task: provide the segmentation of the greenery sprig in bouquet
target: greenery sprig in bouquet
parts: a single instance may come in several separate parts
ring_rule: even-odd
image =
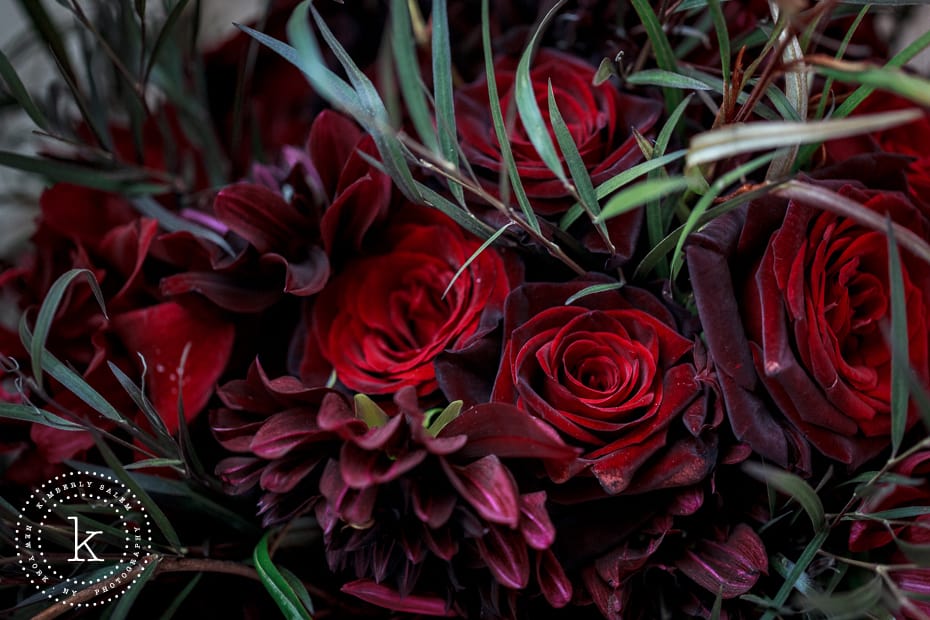
[[[0,163],[46,179],[29,248],[0,273],[6,321],[0,327],[0,466],[2,481],[0,603],[11,617],[269,617],[420,617],[557,618],[930,617],[930,125],[930,81],[901,67],[930,44],[930,31],[891,56],[878,19],[906,13],[853,1],[602,1],[266,2],[260,19],[219,44],[204,45],[199,1],[62,3],[75,27],[64,30],[40,2],[22,1],[33,28],[18,50],[50,52],[61,74],[44,95],[28,92],[7,54],[0,55],[5,103],[26,113],[37,128],[38,155],[0,151]],[[26,509],[32,490],[71,471],[118,481],[139,503],[126,514],[83,497],[34,518]],[[144,516],[154,525],[144,561],[126,564],[120,528]],[[77,560],[80,547],[127,579],[106,591]],[[55,579],[38,579],[21,533],[43,530],[43,553]]]

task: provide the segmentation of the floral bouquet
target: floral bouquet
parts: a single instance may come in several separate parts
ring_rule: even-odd
[[[481,618],[930,618],[930,81],[904,66],[930,43],[930,31],[892,52],[887,42],[914,9],[846,0],[659,0],[263,2],[230,31],[232,5],[175,0],[96,3],[20,1],[31,30],[0,54],[1,102],[28,120],[0,164],[21,171],[2,191],[35,208],[33,227],[0,210],[3,236],[30,240],[24,249],[5,241],[0,276],[0,608],[4,617]],[[25,85],[16,67],[28,53],[52,58],[58,74],[43,92]]]

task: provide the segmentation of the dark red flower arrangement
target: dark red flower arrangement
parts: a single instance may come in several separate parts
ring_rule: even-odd
[[[914,74],[846,62],[884,55],[868,6],[854,17],[828,3],[571,3],[548,12],[533,3],[503,2],[494,7],[437,1],[432,3],[272,4],[258,26],[289,43],[244,27],[218,50],[197,51],[178,4],[160,30],[150,30],[143,3],[117,3],[90,16],[114,75],[75,78],[70,60],[58,58],[81,120],[36,104],[1,61],[2,84],[57,147],[38,159],[0,152],[0,162],[40,172],[52,182],[41,194],[31,249],[0,271],[0,489],[0,544],[15,557],[13,500],[68,468],[89,468],[131,482],[157,523],[150,569],[122,605],[188,614],[296,617],[637,618],[772,618],[793,615],[930,618],[930,438],[930,198],[929,115],[898,94],[926,103]],[[0,616],[30,617],[53,592],[35,593],[0,562]],[[888,87],[863,99],[857,82]],[[102,602],[87,588],[66,600]]]

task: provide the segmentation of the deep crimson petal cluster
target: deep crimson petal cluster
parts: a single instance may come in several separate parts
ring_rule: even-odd
[[[715,219],[687,250],[695,294],[710,350],[717,363],[722,388],[734,433],[760,454],[780,464],[810,469],[810,447],[837,461],[857,468],[887,445],[890,428],[890,382],[891,348],[883,331],[890,315],[887,242],[884,235],[851,221],[796,201],[764,200],[750,204],[746,210]],[[915,373],[924,383],[930,376],[925,316],[930,305],[927,265],[908,253],[902,253],[910,358]],[[927,238],[930,233],[930,222],[906,196],[897,192],[870,190],[853,181],[838,186],[839,193]]]
[[[346,262],[342,271],[315,301],[308,316],[309,332],[300,373],[310,380],[325,381],[331,371],[349,389],[369,394],[392,394],[404,386],[414,387],[419,396],[427,396],[438,389],[434,361],[443,351],[461,349],[496,326],[510,283],[503,259],[493,249],[486,250],[467,263],[480,245],[443,214],[404,204],[383,230],[385,244]]]
[[[551,50],[540,50],[530,71],[534,93],[543,117],[549,121],[548,86],[550,80],[557,104],[594,184],[599,184],[642,160],[642,153],[631,130],[647,134],[659,117],[662,108],[657,102],[620,92],[612,84],[592,85],[596,69],[577,58]],[[456,115],[464,153],[473,165],[484,172],[488,187],[496,193],[500,174],[504,170],[503,157],[492,124],[486,80],[480,79],[458,90],[456,97]],[[509,135],[516,166],[527,195],[539,213],[545,215],[560,215],[574,202],[564,183],[550,170],[535,149],[521,123],[518,119]],[[621,260],[629,258],[633,253],[642,219],[641,211],[635,210],[609,221],[608,227],[617,255]],[[495,77],[504,117],[515,111],[515,83],[517,58],[503,57],[495,63]],[[594,231],[588,231],[583,239],[594,251],[603,252],[607,249]]]

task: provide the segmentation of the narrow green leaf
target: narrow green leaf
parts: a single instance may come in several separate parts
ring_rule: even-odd
[[[481,239],[487,239],[495,230],[469,213],[459,208],[449,200],[422,183],[415,181],[415,185],[422,198],[423,203],[436,208],[451,218],[459,225]]]
[[[4,418],[18,420],[33,423],[37,423],[60,430],[69,431],[80,431],[85,430],[84,426],[67,420],[55,414],[28,404],[24,404],[0,402],[0,418]]]
[[[686,167],[692,167],[744,153],[773,148],[789,147],[797,144],[817,142],[881,130],[910,122],[922,117],[922,112],[918,110],[904,110],[861,116],[855,118],[814,122],[793,122],[787,121],[730,125],[698,134],[691,139]]]
[[[891,313],[891,346],[892,350],[890,402],[892,455],[896,455],[901,445],[907,425],[909,390],[908,375],[910,371],[910,361],[908,335],[908,320],[901,262],[894,231],[891,226],[892,222],[890,216],[886,215],[886,232],[888,247],[888,259]]]
[[[560,8],[564,5],[566,0],[560,0],[548,11],[530,40],[519,61],[515,75],[514,94],[520,118],[528,137],[544,163],[564,184],[568,185],[568,181],[536,99],[530,72],[530,68],[539,37]]]
[[[930,568],[930,544],[918,544],[903,540],[893,534],[896,545],[909,560],[923,568]]]
[[[677,61],[661,23],[648,0],[632,0],[632,4],[648,36],[653,48],[657,63],[660,69],[673,73],[677,73]],[[666,87],[663,91],[667,109],[670,113],[681,103],[681,94],[678,90]]]
[[[136,498],[144,507],[147,513],[155,523],[164,536],[170,547],[177,552],[181,551],[182,545],[176,531],[164,513],[151,497],[134,478],[122,465],[119,460],[99,434],[95,432],[95,441],[99,452],[112,471],[113,475],[132,491]]]
[[[174,617],[178,610],[194,589],[202,578],[203,573],[196,573],[192,579],[188,583],[179,593],[172,598],[170,604],[160,616],[159,620],[170,620]]]
[[[127,620],[134,604],[145,584],[155,576],[159,560],[155,558],[151,558],[145,565],[140,572],[120,594],[112,609],[110,616],[110,620]]]
[[[638,164],[622,172],[601,184],[595,189],[598,200],[603,199],[625,185],[639,177],[685,156],[688,151],[681,150]],[[566,211],[559,223],[559,228],[566,230],[576,221],[584,211],[580,204],[576,204]]]
[[[51,326],[65,293],[73,281],[80,277],[84,278],[91,288],[105,318],[107,318],[106,307],[103,294],[93,273],[87,269],[72,269],[60,276],[48,290],[38,313],[35,324],[31,344],[29,348],[34,379],[40,390],[43,386],[42,373],[42,360],[45,350],[45,345]]]
[[[785,603],[793,590],[797,581],[806,570],[827,538],[829,531],[825,529],[818,532],[808,544],[797,561],[794,565],[790,573],[785,577],[785,581],[774,598],[771,600],[772,607],[763,615],[761,620],[774,620],[780,609]]]
[[[730,78],[731,48],[727,22],[722,10],[721,4],[721,0],[709,0],[707,2],[710,14],[714,24],[721,60],[722,75],[725,83],[730,84]]]
[[[141,195],[162,193],[167,189],[166,185],[149,181],[142,171],[129,170],[109,171],[78,164],[35,157],[0,150],[0,165],[39,175],[54,183],[61,182],[70,183],[104,191],[129,195]]]
[[[436,121],[441,151],[444,158],[454,168],[458,167],[457,137],[452,84],[452,65],[446,0],[433,0],[432,23],[432,65],[434,92],[434,99],[436,110]],[[459,203],[464,205],[464,192],[461,185],[450,180],[449,185],[450,190]]]
[[[44,130],[49,131],[49,123],[41,109],[37,106],[25,87],[6,55],[0,50],[0,76],[6,84],[8,90],[12,96],[20,106],[29,116],[37,126]]]
[[[900,69],[889,67],[867,66],[858,69],[852,68],[858,66],[848,62],[843,66],[835,66],[819,61],[815,58],[810,60],[811,64],[816,67],[818,72],[834,80],[857,83],[876,89],[893,92],[924,106],[930,105],[930,80],[922,77],[909,74]]]
[[[785,89],[783,101],[780,105],[781,94],[772,100],[784,110],[783,117],[787,119],[806,121],[808,114],[809,86],[807,73],[801,70],[798,64],[804,61],[804,53],[799,38],[787,27],[778,34],[778,41],[783,44],[782,64],[790,69],[784,73]],[[766,174],[766,179],[777,179],[791,172],[799,150],[799,143],[787,145],[787,151],[773,160]],[[779,3],[770,2],[772,17],[781,23]],[[778,91],[770,88],[768,92]]]
[[[660,131],[656,139],[651,160],[654,160],[659,157],[664,156],[672,135],[675,131],[687,107],[695,94],[688,94],[670,115]]]
[[[408,113],[420,139],[431,151],[438,154],[440,151],[428,104],[424,92],[424,86],[418,69],[419,65],[416,54],[416,48],[411,25],[411,18],[407,0],[401,0],[390,3],[391,15],[391,42],[400,89],[407,108]]]
[[[787,578],[794,567],[794,563],[781,553],[777,553],[770,564],[783,578]],[[803,594],[816,591],[817,586],[807,573],[801,573],[794,582],[794,589]]]
[[[458,278],[466,271],[473,261],[491,245],[514,223],[510,221],[499,229],[479,246],[475,251],[461,266],[452,277],[440,298],[444,299]]]
[[[630,211],[650,201],[660,199],[668,195],[681,192],[693,185],[694,181],[686,177],[672,177],[670,178],[652,179],[641,182],[619,192],[608,201],[596,221],[603,221]]]
[[[834,620],[852,620],[865,617],[881,600],[883,592],[882,579],[876,575],[861,586],[848,591],[825,594],[815,591],[805,592],[804,596],[815,609]]]
[[[146,418],[152,429],[164,440],[173,444],[170,433],[160,415],[157,413],[141,387],[136,385],[121,369],[109,361],[107,363],[112,373],[123,388]],[[142,359],[143,366],[145,367],[145,361]]]
[[[496,136],[501,150],[502,161],[518,204],[528,225],[536,232],[540,232],[540,227],[536,216],[527,198],[513,155],[509,137],[504,121],[499,94],[497,90],[492,48],[490,39],[489,16],[488,0],[482,0],[482,38],[486,77],[489,95],[489,104]],[[505,183],[506,179],[502,177],[501,182]],[[501,196],[506,194],[501,190]]]
[[[301,605],[311,614],[315,613],[313,603],[308,591],[302,581],[291,571],[281,565],[278,570],[293,590]]]
[[[652,270],[661,259],[674,249],[680,236],[684,231],[684,224],[673,231],[651,249],[642,260],[634,272],[633,279],[636,280],[644,276]],[[700,227],[710,221],[749,202],[772,192],[777,186],[767,185],[742,194],[710,209],[698,220],[696,226]]]
[[[621,289],[625,286],[625,282],[612,282],[593,285],[585,288],[575,293],[565,300],[564,305],[569,305],[585,297],[603,292]]]
[[[253,560],[262,583],[286,618],[290,620],[312,620],[310,613],[305,606],[301,603],[300,598],[294,591],[291,585],[274,564],[269,554],[268,547],[268,541],[271,531],[265,533],[253,551]]]
[[[184,372],[190,348],[190,343],[184,348],[177,371],[178,379],[177,417],[178,421],[178,445],[180,449],[180,454],[189,472],[196,479],[206,483],[212,482],[211,478],[207,473],[198,455],[189,431],[183,400],[183,394]]]
[[[69,391],[102,415],[121,424],[125,424],[125,417],[119,412],[98,392],[93,388],[78,374],[51,353],[45,350],[41,358],[43,370],[59,382]],[[19,326],[19,334],[22,342],[27,349],[31,348],[33,336],[25,322],[25,316]]]
[[[437,437],[445,427],[459,416],[463,408],[463,401],[457,400],[450,403],[433,421],[428,427],[427,430],[433,437]]]
[[[748,462],[743,465],[743,469],[751,476],[766,483],[780,492],[789,496],[796,500],[809,516],[815,531],[819,532],[825,529],[826,524],[824,510],[820,499],[812,488],[801,478],[782,469],[753,462]]]
[[[230,255],[235,255],[235,251],[221,235],[214,231],[185,218],[179,216],[167,209],[150,197],[141,197],[132,201],[134,207],[141,214],[154,219],[158,221],[160,226],[169,232],[184,231],[211,242]]]
[[[612,59],[604,57],[600,63],[591,84],[598,86],[608,81],[610,77],[619,75],[616,68],[616,64]]]
[[[152,69],[155,65],[159,55],[164,46],[172,39],[171,35],[174,25],[188,4],[189,0],[177,0],[167,16],[157,36],[143,73],[143,84],[147,82]]]
[[[178,470],[183,470],[184,462],[180,460],[171,458],[152,458],[133,462],[133,463],[124,466],[127,471],[150,468],[161,467],[169,467]]]
[[[600,213],[600,208],[594,187],[585,163],[558,107],[550,79],[548,83],[548,104],[550,119],[561,152],[568,167],[578,195],[580,203],[593,222]],[[614,246],[610,240],[606,225],[602,223],[595,225],[608,248],[613,251]]]
[[[675,249],[672,255],[671,270],[671,280],[675,280],[683,263],[683,247],[688,237],[697,227],[699,222],[718,196],[727,188],[734,183],[775,159],[781,152],[775,151],[756,158],[724,174],[711,185],[709,191],[704,194],[691,211],[683,226],[683,231],[678,238]]]
[[[33,27],[33,31],[38,33],[45,42],[53,59],[71,83],[77,83],[77,77],[72,65],[63,40],[54,22],[45,9],[42,2],[35,0],[18,0],[18,4],[22,10],[28,17]]]
[[[850,26],[847,31],[835,55],[836,60],[842,59],[855,33],[872,6],[868,4],[862,7]],[[833,79],[829,78],[825,82],[821,93],[821,97],[816,111],[814,116],[817,120],[823,118],[833,83]]]
[[[644,86],[659,86],[665,88],[669,88],[689,90],[712,90],[712,87],[705,83],[692,77],[660,69],[647,69],[632,74],[626,77],[626,82],[630,84]]]
[[[876,520],[880,521],[889,520],[900,520],[930,514],[930,506],[908,506],[904,507],[879,511],[872,513],[850,513],[843,516],[843,520],[853,521],[858,520]],[[922,485],[927,480],[923,479],[919,481]]]
[[[364,421],[369,428],[376,428],[384,426],[388,422],[389,418],[386,414],[371,398],[364,394],[356,394],[354,397],[356,417]]]

